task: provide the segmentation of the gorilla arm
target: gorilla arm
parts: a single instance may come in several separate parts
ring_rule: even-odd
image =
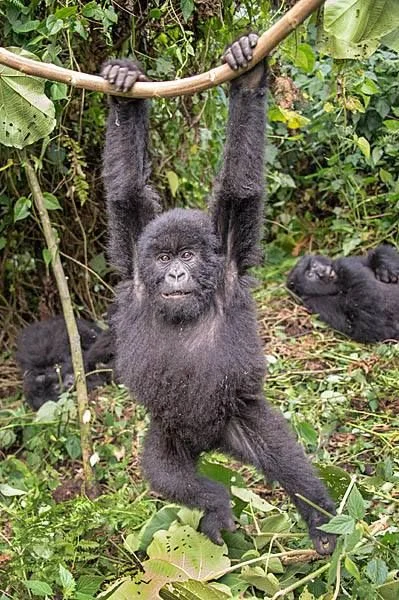
[[[109,250],[112,263],[118,268],[124,278],[134,277],[135,248],[139,235],[148,222],[153,219],[159,210],[158,195],[147,183],[150,172],[150,163],[148,155],[148,122],[149,102],[145,100],[127,100],[110,97],[110,110],[107,125],[103,164],[103,176],[106,193],[109,224],[108,228],[110,239]],[[142,81],[146,79],[139,67],[130,61],[113,59],[103,65],[102,76],[119,90],[130,89],[136,80]]]
[[[266,63],[259,63],[250,71],[233,80],[230,93],[228,127],[222,168],[216,180],[211,205],[211,209],[215,230],[222,242],[222,250],[240,276],[250,267],[258,263],[259,259],[258,245],[262,221],[264,185],[264,153],[266,118]],[[251,56],[251,48],[245,40],[249,40],[252,46],[256,45],[257,36],[253,34],[234,43],[225,55],[224,60],[233,68],[243,63],[243,56],[249,60]]]

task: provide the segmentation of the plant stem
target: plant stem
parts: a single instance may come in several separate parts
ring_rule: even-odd
[[[94,477],[92,468],[90,464],[90,457],[93,453],[90,425],[90,413],[88,402],[84,365],[79,333],[74,315],[72,303],[66,278],[59,254],[57,237],[51,223],[37,176],[27,157],[25,155],[24,167],[31,193],[40,218],[46,243],[51,255],[51,263],[60,297],[64,317],[69,340],[76,386],[82,457],[85,483],[88,488],[93,481]]]

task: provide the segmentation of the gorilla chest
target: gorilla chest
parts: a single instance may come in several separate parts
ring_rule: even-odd
[[[147,406],[153,417],[158,418],[164,426],[171,427],[178,422],[180,429],[184,430],[184,424],[189,428],[208,428],[216,431],[232,413],[238,388],[242,387],[244,379],[252,377],[251,356],[245,354],[246,340],[238,339],[239,333],[229,321],[216,319],[209,319],[189,328],[179,327],[149,328],[139,323],[133,324],[125,334],[125,342],[129,339],[129,349],[119,348],[118,356],[122,358],[119,362],[121,376],[139,402]],[[251,345],[256,345],[256,333]],[[130,360],[123,360],[123,356],[130,356]],[[247,323],[246,332],[251,328]]]

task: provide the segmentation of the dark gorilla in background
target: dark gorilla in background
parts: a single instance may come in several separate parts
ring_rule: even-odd
[[[319,315],[321,319],[337,330],[360,342],[375,342],[387,340],[399,340],[399,254],[394,247],[382,244],[364,256],[345,257],[334,260],[324,256],[304,255],[289,274],[287,280],[288,288],[302,300],[306,308]]]
[[[317,528],[328,519],[318,510],[299,498],[298,493],[333,514],[334,505],[288,428],[282,415],[267,404],[263,396],[265,361],[259,337],[248,269],[258,264],[264,189],[264,163],[266,71],[264,64],[259,64],[231,83],[228,129],[223,165],[215,186],[209,214],[196,210],[173,209],[159,216],[159,198],[149,183],[150,165],[148,153],[148,101],[111,98],[104,158],[104,179],[107,197],[111,257],[124,279],[118,290],[116,314],[113,319],[117,347],[116,354],[117,372],[136,398],[150,410],[151,424],[146,437],[142,462],[143,470],[153,489],[172,500],[205,511],[199,527],[214,543],[222,544],[221,530],[234,530],[234,524],[229,495],[224,486],[197,474],[196,465],[201,452],[219,449],[241,461],[255,465],[269,480],[279,480],[297,506],[308,526],[310,535],[319,553],[331,553],[336,539]],[[110,60],[103,66],[102,76],[119,90],[126,91],[145,77],[137,65],[127,60]],[[232,69],[247,66],[258,36],[251,34],[241,38],[227,50],[224,59]]]
[[[32,408],[37,410],[47,401],[51,400],[56,401],[61,393],[74,386],[74,376],[69,343],[65,322],[63,316],[58,316],[29,325],[20,332],[17,339],[16,359],[21,369],[23,376],[23,388],[25,399]],[[110,330],[104,331],[93,322],[82,319],[77,319],[77,325],[80,336],[86,372],[97,370],[99,365],[105,364],[108,370],[87,375],[88,390],[106,384],[110,380],[114,350],[114,341]]]

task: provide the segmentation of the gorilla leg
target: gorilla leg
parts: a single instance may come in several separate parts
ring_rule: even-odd
[[[189,451],[182,446],[181,442],[165,436],[156,424],[152,423],[146,437],[142,459],[142,466],[144,474],[152,489],[169,499],[192,508],[198,508],[204,511],[200,526],[201,531],[215,543],[220,545],[224,542],[219,531],[226,529],[231,531],[235,529],[228,491],[221,485],[196,474],[196,462],[197,456],[192,456]]]
[[[335,537],[318,530],[318,526],[329,520],[325,515],[296,496],[299,494],[330,513],[335,513],[334,505],[321,481],[316,476],[301,447],[294,439],[286,424],[284,417],[269,406],[263,398],[247,402],[239,416],[233,418],[228,425],[225,432],[221,449],[244,463],[250,463],[262,471],[268,480],[277,480],[289,494],[307,524],[310,536],[318,553],[323,554],[328,554],[332,552],[335,546]]]

